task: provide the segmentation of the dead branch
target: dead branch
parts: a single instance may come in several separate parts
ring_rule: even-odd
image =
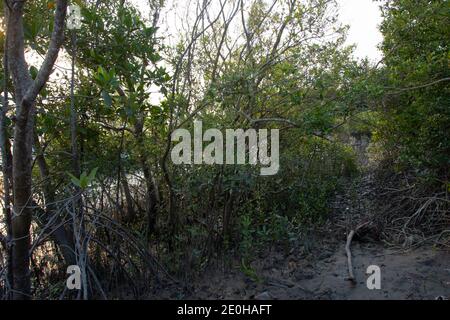
[[[351,252],[350,248],[351,242],[355,233],[355,231],[353,230],[351,230],[347,237],[347,240],[345,249],[347,254],[348,269],[349,277],[346,279],[348,280],[355,284],[356,283],[353,271],[352,261]]]
[[[348,270],[349,276],[346,280],[350,281],[354,284],[356,284],[355,275],[354,277],[353,269],[351,251],[350,246],[351,248],[351,243],[354,236],[359,230],[368,224],[370,223],[368,222],[364,222],[366,223],[361,224],[354,229],[356,230],[351,230],[347,237],[347,240],[345,248],[347,254]]]

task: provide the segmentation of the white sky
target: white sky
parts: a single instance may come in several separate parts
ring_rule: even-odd
[[[381,59],[381,52],[377,49],[377,45],[382,41],[382,36],[378,29],[378,26],[381,22],[381,13],[379,8],[379,4],[372,0],[338,0],[340,7],[340,18],[342,23],[350,25],[350,29],[348,35],[348,43],[357,45],[354,55],[360,58],[368,57],[372,60],[377,61]]]
[[[370,60],[377,61],[381,60],[381,52],[377,49],[377,45],[382,41],[382,36],[377,27],[381,22],[381,13],[379,7],[380,3],[373,0],[337,0],[340,10],[340,21],[344,24],[349,25],[350,29],[348,35],[348,44],[356,44],[355,57],[362,58],[368,57]],[[178,6],[185,4],[185,0],[172,0],[167,2],[166,10],[174,10],[173,5]],[[163,23],[168,23],[170,29],[179,27],[177,21],[164,21],[164,17],[160,17]],[[138,4],[143,4],[142,0],[131,0]],[[174,20],[172,16],[169,20]]]
[[[381,52],[377,49],[377,45],[383,40],[377,26],[381,23],[381,14],[378,3],[372,0],[337,0],[339,6],[340,18],[341,23],[349,25],[350,29],[348,33],[347,44],[356,44],[355,55],[358,59],[367,57],[371,60],[377,62],[381,59]],[[161,30],[168,29],[178,29],[178,20],[168,16],[160,18],[162,23]],[[169,5],[166,10],[172,11],[174,6],[185,5],[185,0],[168,0]],[[148,15],[147,1],[139,0],[130,0],[143,9],[143,14]],[[27,57],[31,64],[38,65],[42,62],[42,58],[28,54]],[[51,78],[52,81],[61,81],[64,70],[60,70],[59,75],[53,74]],[[61,57],[58,60],[58,65],[68,67],[65,62],[65,58]],[[170,32],[165,33],[170,35]]]
[[[350,27],[347,37],[347,44],[353,44],[356,46],[354,56],[359,59],[368,58],[375,63],[381,60],[382,55],[377,46],[383,39],[378,27],[382,20],[381,15],[381,11],[379,8],[380,3],[373,0],[336,0],[339,8],[339,19],[341,23]],[[167,0],[165,9],[162,13],[159,22],[160,32],[166,37],[165,41],[172,42],[174,34],[178,33],[182,27],[182,23],[183,17],[179,15],[185,14],[188,2],[185,0]],[[147,2],[142,0],[130,0],[139,7],[144,15],[148,17],[149,12]],[[217,2],[220,0],[212,0]]]

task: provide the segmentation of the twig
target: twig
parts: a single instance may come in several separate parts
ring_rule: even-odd
[[[355,233],[355,231],[353,230],[351,230],[347,237],[347,240],[345,249],[347,254],[348,269],[349,277],[346,279],[352,282],[354,284],[356,283],[353,271],[352,260],[350,247],[352,239]]]
[[[349,277],[345,280],[351,281],[354,284],[356,284],[355,275],[354,277],[353,269],[351,251],[350,247],[351,245],[352,240],[356,232],[363,227],[368,224],[370,223],[368,222],[364,222],[366,223],[361,224],[354,229],[356,230],[351,230],[347,237],[347,240],[345,248],[347,254],[348,268]]]

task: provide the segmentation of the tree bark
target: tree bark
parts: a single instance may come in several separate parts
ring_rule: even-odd
[[[147,161],[147,158],[145,154],[144,136],[143,129],[143,119],[141,118],[136,120],[134,135],[138,145],[139,155],[139,161],[140,161],[146,184],[146,213],[148,221],[147,230],[148,236],[156,231],[156,223],[159,201],[158,190],[150,167]]]
[[[127,213],[126,220],[128,221],[132,221],[136,218],[136,214],[133,203],[133,199],[126,176],[122,175],[122,189],[123,187],[126,203],[127,209]]]
[[[12,221],[12,227],[13,245],[12,249],[13,265],[14,299],[31,299],[31,281],[29,264],[30,230],[32,211],[32,150],[34,130],[35,104],[36,98],[47,82],[64,39],[64,25],[67,8],[67,0],[58,0],[56,6],[54,26],[48,50],[35,80],[31,79],[25,57],[23,17],[23,8],[27,1],[15,0],[6,0],[5,15],[7,22],[7,28],[6,32],[8,40],[7,51],[9,59],[8,66],[13,80],[16,103],[16,119],[14,127],[14,137],[12,169],[14,202]]]
[[[8,71],[8,56],[6,48],[8,42],[7,37],[5,37],[4,64],[4,81],[3,92],[4,92],[2,109],[0,112],[0,145],[2,161],[3,184],[4,198],[4,214],[7,234],[5,240],[5,248],[7,256],[6,273],[7,285],[9,289],[13,287],[13,282],[12,271],[13,267],[12,260],[12,252],[10,244],[10,241],[12,237],[11,207],[11,203],[12,163],[12,158],[10,140],[7,124],[7,114],[9,106],[8,89],[9,72]]]
[[[50,227],[51,237],[59,248],[67,265],[76,265],[76,259],[73,240],[68,233],[57,210],[55,192],[52,183],[49,170],[37,135],[35,135],[36,162],[37,162],[43,182],[43,189],[45,201],[45,211],[41,217],[45,225]]]

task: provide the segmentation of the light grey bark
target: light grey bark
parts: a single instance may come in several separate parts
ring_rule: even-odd
[[[64,39],[64,27],[67,8],[67,0],[58,0],[56,6],[54,26],[48,50],[35,80],[31,78],[25,58],[23,17],[23,9],[27,1],[19,0],[6,0],[5,15],[7,19],[7,35],[8,41],[7,50],[9,58],[9,68],[13,82],[16,102],[16,110],[14,130],[13,160],[12,164],[14,201],[12,223],[13,246],[12,250],[13,262],[14,299],[26,299],[31,298],[31,284],[29,264],[30,260],[29,254],[30,242],[30,227],[32,211],[32,150],[34,130],[35,102],[38,95],[45,85],[51,73]]]
[[[0,145],[2,161],[3,184],[4,198],[4,212],[7,235],[4,240],[6,255],[7,253],[7,263],[6,267],[7,277],[7,287],[10,289],[13,285],[12,271],[13,267],[12,260],[12,252],[10,242],[12,235],[11,212],[11,200],[12,166],[11,168],[12,158],[10,140],[7,123],[7,114],[9,106],[8,87],[9,72],[8,69],[8,58],[7,49],[4,52],[4,61],[3,59],[4,67],[4,81],[3,92],[4,92],[2,109],[0,112]],[[5,41],[5,49],[7,45],[8,41],[6,36]]]

